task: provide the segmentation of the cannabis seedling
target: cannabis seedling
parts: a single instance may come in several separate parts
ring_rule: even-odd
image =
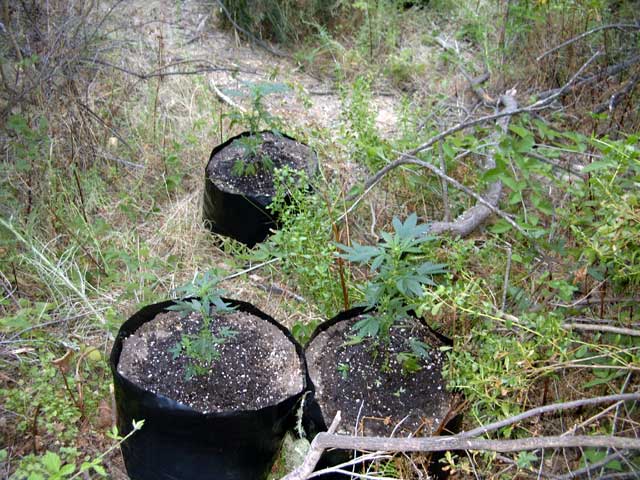
[[[355,335],[353,339],[354,344],[370,337],[376,345],[388,345],[391,327],[407,318],[410,311],[415,310],[424,294],[424,286],[435,286],[433,276],[446,273],[445,264],[427,262],[417,263],[410,257],[422,254],[424,244],[432,241],[436,238],[427,234],[429,225],[417,223],[417,217],[415,213],[407,218],[404,223],[395,217],[392,222],[394,233],[381,232],[382,241],[374,246],[361,245],[356,243],[351,246],[339,244],[338,247],[344,252],[341,257],[351,262],[368,266],[372,277],[365,287],[365,299],[362,305],[376,312],[366,315],[354,325]],[[416,339],[411,339],[411,352],[400,353],[397,358],[403,366],[403,371],[410,373],[420,369],[419,360],[428,358],[429,346]]]
[[[264,98],[268,95],[287,91],[288,87],[284,84],[265,82],[242,82],[248,90],[252,106],[246,111],[235,109],[227,115],[231,119],[230,128],[237,124],[246,125],[251,135],[234,140],[234,144],[240,146],[244,152],[242,158],[237,159],[232,168],[232,174],[237,176],[256,175],[261,172],[271,173],[274,169],[273,160],[267,155],[260,155],[259,148],[263,141],[260,130],[263,126],[277,134],[280,120],[268,112],[263,102]],[[227,91],[232,95],[243,95],[239,90]]]
[[[188,380],[196,376],[207,374],[214,362],[220,358],[219,346],[238,333],[226,327],[220,328],[215,336],[211,330],[212,310],[219,314],[231,313],[234,309],[221,299],[224,292],[218,286],[221,280],[215,272],[209,271],[201,275],[197,275],[192,282],[176,290],[185,300],[179,300],[167,310],[179,312],[185,317],[193,313],[199,313],[202,318],[202,326],[196,334],[182,334],[181,339],[170,351],[175,359],[182,355],[190,359],[185,371],[185,378]]]

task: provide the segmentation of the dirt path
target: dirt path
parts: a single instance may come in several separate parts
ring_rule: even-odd
[[[130,40],[135,55],[124,62],[129,65],[143,67],[143,71],[153,71],[164,65],[175,65],[182,70],[196,70],[208,66],[215,66],[221,70],[199,74],[211,87],[211,81],[222,91],[235,89],[244,82],[259,82],[274,81],[286,83],[294,88],[288,93],[271,95],[267,100],[271,112],[302,129],[314,128],[331,130],[336,128],[340,116],[341,104],[339,96],[331,84],[308,75],[290,58],[278,57],[257,46],[251,46],[232,31],[220,29],[219,10],[198,0],[177,2],[133,0],[118,7],[117,17],[131,32]],[[398,100],[391,96],[375,95],[372,100],[372,107],[378,112],[377,124],[383,134],[392,132],[395,125]],[[243,102],[234,96],[233,101]]]

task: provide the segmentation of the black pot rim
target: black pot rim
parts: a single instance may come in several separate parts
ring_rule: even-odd
[[[247,137],[269,133],[278,136],[280,136],[304,146],[308,147],[312,153],[312,171],[315,172],[318,170],[318,160],[317,153],[306,144],[287,134],[279,131],[271,130],[262,130],[258,132],[244,131],[230,138],[214,147],[209,157],[205,170],[205,177],[214,184],[216,188],[222,191],[226,194],[242,196],[258,203],[261,207],[271,202],[272,196],[268,195],[257,195],[250,192],[240,192],[227,190],[224,186],[217,183],[209,176],[208,168],[216,154],[230,145],[236,140],[240,138]]]
[[[345,321],[360,315],[368,313],[375,312],[375,309],[365,306],[356,306],[338,313],[338,314],[330,319],[323,322],[316,327],[305,346],[305,350],[317,336],[341,321]],[[430,326],[424,318],[417,316],[415,312],[412,310],[408,312],[410,316],[419,321],[420,324],[428,329],[430,333],[434,335],[438,340],[442,342],[444,346],[453,347],[453,339],[452,339],[437,331]]]
[[[143,324],[153,320],[158,313],[169,311],[168,307],[175,305],[176,300],[170,300],[148,305],[139,310],[121,325],[110,353],[109,364],[115,382],[121,383],[129,390],[142,397],[151,396],[162,400],[162,409],[170,409],[186,417],[223,418],[246,414],[258,414],[282,404],[292,397],[301,396],[309,390],[309,376],[303,347],[297,342],[288,329],[267,314],[248,302],[222,297],[223,301],[243,312],[251,314],[270,323],[278,328],[294,346],[299,359],[302,376],[302,389],[294,394],[289,395],[278,403],[265,406],[259,409],[245,410],[239,410],[203,413],[162,394],[154,393],[141,387],[120,374],[117,369],[122,349],[122,340],[128,337],[140,328]],[[148,319],[148,313],[155,310],[156,314]]]
[[[307,375],[309,379],[309,389],[310,393],[309,398],[305,400],[305,407],[303,420],[303,424],[306,431],[314,437],[316,433],[327,431],[328,427],[321,411],[320,406],[315,396],[315,386],[311,378],[309,370],[307,368]],[[338,323],[344,321],[349,320],[360,315],[375,311],[375,309],[365,306],[357,306],[341,312],[330,319],[325,321],[318,325],[305,345],[305,352],[316,337]],[[407,312],[425,327],[441,342],[443,346],[453,347],[453,340],[437,331],[427,324],[425,319],[417,316],[413,310]],[[463,393],[454,389],[451,394]],[[451,422],[456,419],[450,419]]]

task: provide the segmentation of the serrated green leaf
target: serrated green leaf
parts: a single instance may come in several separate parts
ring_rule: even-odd
[[[504,175],[500,177],[501,181],[509,188],[514,191],[519,191],[520,189],[520,185],[513,177]]]
[[[61,460],[59,456],[55,453],[50,451],[48,451],[42,456],[41,460],[46,469],[50,473],[59,473],[61,466]]]
[[[357,336],[361,338],[368,336],[370,337],[374,337],[378,334],[380,327],[380,319],[374,316],[370,315],[366,315],[365,317],[354,324],[353,329],[357,331]]]
[[[616,165],[610,160],[603,160],[599,161],[595,161],[586,166],[582,169],[582,173],[588,173],[601,170],[613,168]]]
[[[504,233],[508,231],[512,228],[510,224],[503,219],[499,219],[501,220],[496,221],[496,223],[490,227],[490,230],[494,233],[499,234]]]
[[[72,474],[75,470],[75,465],[71,464],[67,464],[63,466],[62,466],[59,472],[61,476],[67,476]]]

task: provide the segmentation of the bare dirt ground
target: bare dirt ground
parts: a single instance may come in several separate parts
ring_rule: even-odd
[[[293,87],[289,93],[270,96],[267,100],[271,113],[278,115],[300,128],[332,129],[336,127],[341,107],[339,95],[330,84],[303,71],[291,57],[279,57],[258,46],[252,46],[232,31],[220,28],[220,9],[196,0],[172,3],[158,1],[146,2],[137,0],[122,4],[117,15],[131,33],[130,44],[133,48],[134,57],[125,59],[125,64],[147,66],[152,70],[160,65],[176,65],[188,61],[195,65],[215,65],[220,70],[201,74],[211,88],[213,84],[222,91],[236,89],[244,82],[265,82],[272,81],[285,83]],[[392,131],[395,126],[398,100],[391,95],[373,95],[374,109],[378,112],[377,124],[382,133]],[[304,105],[301,98],[304,94],[308,96],[309,103]],[[163,50],[159,61],[158,50]]]

